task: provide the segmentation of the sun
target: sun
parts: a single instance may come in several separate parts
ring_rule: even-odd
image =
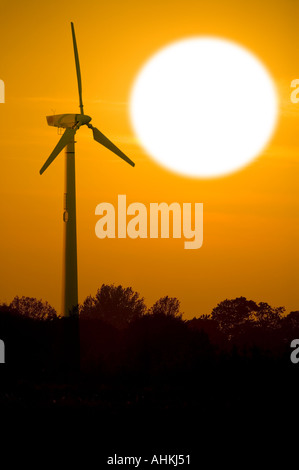
[[[212,37],[196,37],[177,41],[159,51],[147,61],[139,73],[133,85],[130,100],[130,114],[133,128],[141,145],[148,154],[165,167],[175,172],[192,177],[210,178],[228,174],[245,166],[260,154],[270,141],[276,125],[278,110],[277,95],[273,81],[266,68],[259,59],[243,47],[231,41]]]

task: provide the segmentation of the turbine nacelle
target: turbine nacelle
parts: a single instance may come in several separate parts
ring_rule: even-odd
[[[48,116],[46,117],[48,125],[63,128],[73,128],[88,124],[91,120],[91,117],[83,114],[60,114],[58,115],[54,115]]]

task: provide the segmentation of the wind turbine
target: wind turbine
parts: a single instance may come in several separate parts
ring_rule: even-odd
[[[40,170],[40,175],[44,172],[65,147],[65,181],[64,204],[63,220],[64,230],[64,251],[63,274],[63,315],[68,316],[72,313],[77,312],[78,300],[77,252],[76,219],[76,199],[75,176],[75,142],[74,138],[77,131],[82,125],[87,125],[93,132],[93,139],[134,167],[136,165],[127,156],[96,128],[90,123],[91,117],[84,114],[83,108],[81,74],[75,32],[73,23],[71,21],[71,26],[77,78],[78,86],[80,114],[63,114],[50,116],[46,116],[48,125],[66,129],[53,151]]]

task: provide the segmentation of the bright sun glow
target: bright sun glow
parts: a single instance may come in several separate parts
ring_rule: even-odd
[[[130,103],[130,111],[133,127],[142,146],[156,161],[171,170],[189,176],[209,178],[230,173],[246,165],[262,151],[270,139],[276,124],[277,116],[277,98],[275,88],[271,78],[262,63],[246,49],[230,41],[208,37],[185,39],[174,43],[155,54],[142,68],[133,86]]]

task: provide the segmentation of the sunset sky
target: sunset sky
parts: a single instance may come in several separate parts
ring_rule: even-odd
[[[139,1],[135,0],[100,2],[27,0],[27,2],[2,1],[0,8],[0,78],[5,82],[5,103],[0,105],[1,243],[0,302],[10,302],[15,295],[43,298],[60,311],[62,280],[62,220],[64,181],[64,157],[63,152],[41,177],[38,172],[58,141],[57,129],[47,126],[45,115],[79,112],[77,86],[71,35],[70,20],[75,24],[82,76],[84,111],[93,118],[91,122],[137,163],[134,169],[92,140],[92,132],[83,126],[76,136],[76,169],[79,299],[81,303],[88,294],[94,295],[103,282],[130,286],[144,296],[148,306],[164,295],[179,297],[185,318],[207,314],[222,300],[242,295],[257,302],[264,301],[274,306],[285,306],[287,311],[299,309],[298,276],[299,105],[291,102],[291,81],[299,77],[299,57],[297,39],[299,9],[296,0],[246,0],[242,2],[230,0],[163,0]],[[210,35],[232,40],[249,49],[264,63],[275,82],[279,97],[279,117],[275,134],[263,154],[245,168],[231,175],[208,180],[180,176],[159,166],[139,145],[130,122],[129,99],[134,81],[143,64],[158,50],[174,41],[199,35]],[[152,202],[203,202],[204,224],[203,247],[197,250],[184,250],[181,239],[98,239],[95,234],[95,207],[102,202],[117,203],[117,194],[126,194],[128,203],[141,202],[147,206]],[[221,76],[218,89],[221,94]]]

